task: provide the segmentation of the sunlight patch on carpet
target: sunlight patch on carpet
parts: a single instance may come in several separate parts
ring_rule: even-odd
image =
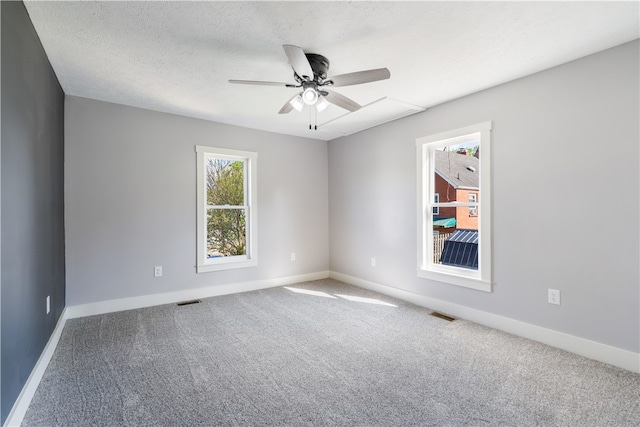
[[[288,287],[285,286],[284,289],[297,293],[328,298],[334,299],[338,299],[337,298],[327,293],[319,291],[316,291],[304,289]]]
[[[352,301],[365,303],[381,305],[393,307],[397,307],[397,305],[391,304],[378,299],[361,297],[357,296],[344,295],[338,294],[334,294],[338,297]]]

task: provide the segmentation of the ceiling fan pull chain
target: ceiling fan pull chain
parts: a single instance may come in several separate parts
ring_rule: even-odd
[[[312,106],[314,121],[313,119],[314,126],[314,130],[318,131],[317,130],[317,109],[315,105],[313,106]]]

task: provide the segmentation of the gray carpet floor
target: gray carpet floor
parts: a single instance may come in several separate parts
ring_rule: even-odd
[[[200,304],[182,306],[168,305],[69,320],[23,422],[23,426],[192,426],[202,425],[383,426],[640,426],[640,375],[462,320],[451,322],[431,316],[429,310],[329,279],[245,293],[204,299]]]

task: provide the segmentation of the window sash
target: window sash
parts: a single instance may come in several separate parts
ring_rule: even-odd
[[[207,165],[207,161],[212,160],[219,160],[233,162],[241,162],[243,166],[243,181],[242,185],[243,189],[243,205],[248,205],[247,199],[249,192],[249,188],[247,177],[247,165],[248,159],[242,157],[234,156],[226,156],[213,153],[204,153],[205,169]],[[215,206],[231,206],[226,204],[224,205],[212,205]],[[206,178],[206,174],[204,178],[206,184],[207,176]],[[208,196],[207,198],[204,200],[208,200]]]
[[[206,205],[206,209],[247,209],[250,207],[247,205]]]
[[[428,206],[435,207],[467,207],[480,206],[480,202],[442,202],[438,203],[432,203],[428,204]]]
[[[209,253],[210,249],[209,244],[209,239],[212,237],[209,235],[208,222],[206,232],[207,234],[206,249],[206,253],[205,264],[214,264],[224,262],[221,260],[230,258],[239,259],[241,258],[248,259],[249,249],[248,245],[249,239],[249,227],[246,221],[249,213],[247,208],[241,207],[237,208],[225,207],[220,208],[212,207],[207,207],[206,210],[207,221],[208,221],[210,212],[213,211],[242,211],[245,219],[244,230],[244,250],[245,254],[226,255],[209,258]]]

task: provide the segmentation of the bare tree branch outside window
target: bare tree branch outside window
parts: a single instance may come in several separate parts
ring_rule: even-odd
[[[219,158],[209,158],[206,165],[207,205],[207,257],[246,255],[246,222],[247,208],[245,204],[245,162]]]

